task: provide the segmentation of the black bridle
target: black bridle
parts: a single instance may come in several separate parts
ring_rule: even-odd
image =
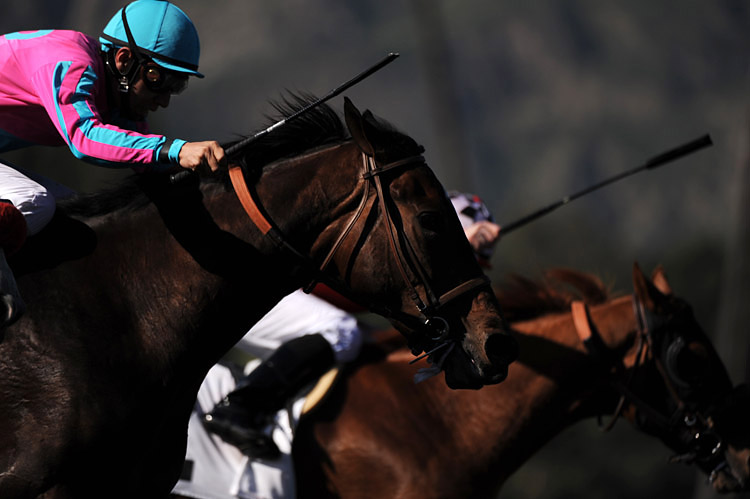
[[[436,293],[412,245],[401,228],[394,220],[381,179],[384,174],[403,172],[408,169],[425,165],[424,156],[416,155],[379,166],[374,157],[362,152],[363,169],[359,181],[364,182],[363,193],[359,206],[319,266],[308,256],[296,250],[288,241],[262,208],[262,204],[247,186],[240,166],[230,167],[230,176],[235,191],[248,214],[255,224],[275,245],[298,259],[313,277],[304,290],[309,293],[317,282],[323,282],[340,292],[348,295],[349,285],[326,272],[328,266],[363,214],[368,204],[371,190],[374,192],[385,223],[389,247],[395,258],[400,275],[407,286],[410,298],[416,308],[416,314],[391,309],[379,303],[364,303],[373,312],[403,324],[414,331],[409,336],[410,347],[415,356],[424,351],[427,356],[451,344],[449,323],[441,314],[447,304],[481,286],[489,286],[489,279],[483,274],[469,279],[441,294]],[[346,257],[345,268],[353,256],[353,250]]]
[[[685,400],[678,387],[681,383],[664,363],[662,353],[685,341],[679,334],[672,338],[665,334],[665,330],[676,317],[663,318],[651,313],[635,294],[632,300],[637,325],[635,362],[628,372],[627,379],[623,379],[626,369],[621,359],[615,360],[604,344],[585,307],[581,302],[574,303],[574,321],[586,349],[611,376],[610,385],[621,395],[609,423],[602,426],[603,431],[610,431],[628,403],[636,408],[636,423],[650,433],[658,434],[662,432],[677,440],[685,452],[671,458],[670,462],[697,463],[709,471],[709,480],[714,481],[719,471],[728,466],[723,451],[725,446],[723,437],[717,432],[713,418],[715,407],[700,407]],[[648,358],[654,363],[674,408],[670,413],[657,408],[635,393],[632,387],[638,371],[645,363]],[[579,309],[576,321],[576,304]],[[588,334],[580,332],[586,329]],[[580,324],[585,320],[587,324]]]

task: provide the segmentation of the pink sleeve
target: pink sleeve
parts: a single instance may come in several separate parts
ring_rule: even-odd
[[[103,91],[103,84],[90,66],[75,62],[63,61],[41,67],[32,77],[32,82],[49,116],[75,157],[104,166],[117,167],[132,167],[138,164],[171,168],[169,163],[158,163],[160,152],[167,142],[166,137],[160,135],[139,133],[103,123],[95,104],[95,92]]]

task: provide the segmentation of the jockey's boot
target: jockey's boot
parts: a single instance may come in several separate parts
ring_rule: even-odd
[[[16,321],[25,311],[25,305],[18,290],[13,273],[8,264],[6,258],[19,250],[25,241],[27,228],[24,216],[13,204],[5,200],[0,200],[0,330]]]
[[[239,387],[230,393],[208,413],[204,415],[203,420],[205,427],[252,458],[265,459],[274,459],[279,457],[280,453],[270,434],[266,431],[275,414],[306,385],[313,381],[333,367],[335,360],[333,351],[327,340],[320,334],[311,334],[290,340],[277,349],[271,356],[254,370],[241,382]]]

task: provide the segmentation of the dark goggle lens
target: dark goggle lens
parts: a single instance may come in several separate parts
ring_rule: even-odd
[[[188,77],[175,72],[170,71],[153,64],[149,64],[144,67],[143,75],[143,79],[147,87],[152,91],[159,93],[169,93],[173,95],[179,94],[187,88],[188,84]]]

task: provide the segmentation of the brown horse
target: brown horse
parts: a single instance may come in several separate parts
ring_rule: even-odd
[[[173,185],[161,177],[143,176],[111,192],[82,197],[59,208],[66,238],[54,240],[54,247],[68,248],[73,228],[96,243],[85,255],[63,262],[15,261],[20,289],[30,307],[25,316],[5,331],[0,347],[0,498],[166,497],[178,479],[185,453],[187,424],[200,382],[210,367],[280,298],[310,281],[323,280],[390,318],[408,338],[415,352],[437,349],[434,361],[444,369],[446,381],[453,387],[477,387],[502,381],[518,345],[503,329],[496,299],[472,253],[445,192],[427,165],[416,142],[347,102],[344,113],[351,137],[335,112],[321,106],[241,152],[237,160],[242,168],[233,179],[237,194],[231,191],[228,178],[199,180],[194,176]],[[252,224],[237,197],[249,195],[259,207]],[[280,107],[289,115],[309,102],[303,98]],[[50,241],[50,236],[29,244],[27,255]],[[38,259],[51,252],[36,251]]]
[[[745,386],[733,390],[725,368],[684,302],[673,296],[661,271],[650,282],[636,266],[634,270],[635,295],[604,300],[605,293],[599,282],[580,273],[558,272],[559,277],[584,289],[588,307],[577,301],[571,313],[571,294],[524,280],[499,301],[509,317],[517,311],[512,327],[521,345],[521,356],[504,383],[474,392],[455,392],[432,380],[414,386],[406,350],[381,344],[366,360],[351,369],[320,409],[303,419],[296,435],[294,454],[300,497],[392,498],[435,498],[496,497],[503,482],[533,454],[566,427],[583,418],[608,414],[625,417],[642,430],[659,438],[677,453],[675,460],[696,464],[709,475],[714,488],[721,492],[747,490],[750,483],[750,400]],[[548,309],[542,316],[539,307]]]

